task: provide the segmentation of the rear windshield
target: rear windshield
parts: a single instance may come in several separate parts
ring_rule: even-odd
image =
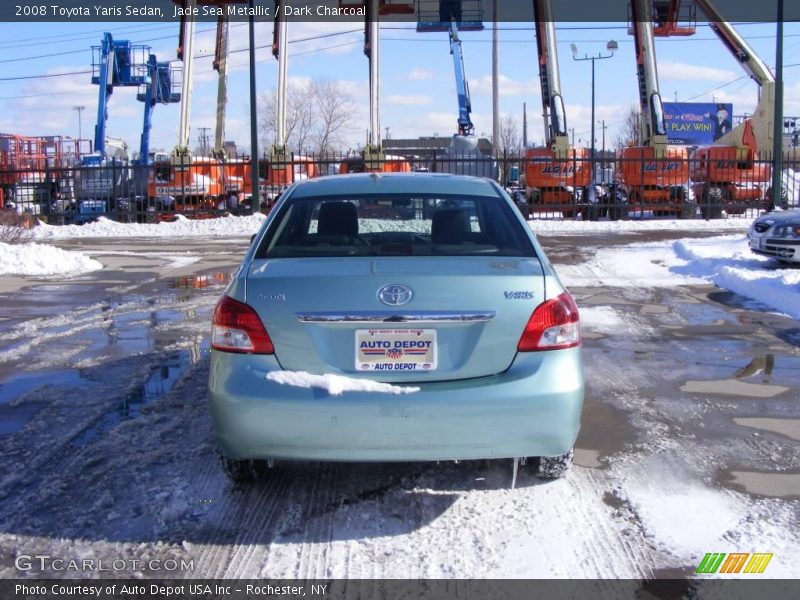
[[[257,258],[348,256],[447,256],[488,255],[526,257],[535,257],[534,248],[511,207],[500,197],[470,196],[380,195],[289,198],[271,225],[256,254]]]

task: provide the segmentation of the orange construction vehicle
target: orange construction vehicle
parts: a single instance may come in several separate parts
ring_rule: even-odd
[[[680,218],[694,216],[697,207],[689,198],[689,168],[688,153],[685,147],[668,145],[662,100],[660,96],[655,54],[654,29],[661,35],[691,35],[694,31],[694,21],[687,25],[680,25],[676,20],[685,13],[680,10],[680,0],[657,3],[655,14],[651,0],[631,0],[632,28],[635,45],[641,118],[640,138],[637,145],[623,149],[618,154],[616,177],[620,188],[628,198],[628,211],[651,211],[656,215],[674,215]]]
[[[716,140],[712,146],[698,148],[692,155],[692,170],[693,188],[704,218],[721,218],[723,209],[729,214],[741,214],[748,208],[759,208],[766,207],[771,190],[772,168],[766,159],[773,146],[774,133],[775,79],[771,71],[733,27],[723,17],[709,0],[695,0],[708,19],[710,26],[752,79],[759,84],[759,99],[754,113],[729,132]]]
[[[47,215],[52,207],[46,205],[57,198],[69,196],[72,182],[72,167],[79,162],[81,155],[91,153],[91,142],[87,140],[66,139],[60,136],[24,136],[0,133],[0,209],[11,209],[37,215]]]
[[[534,11],[540,82],[546,143],[544,147],[526,149],[525,154],[523,184],[530,212],[559,211],[567,218],[575,217],[577,204],[587,197],[592,177],[590,154],[587,149],[573,149],[569,141],[565,110],[561,92],[554,22],[550,0],[534,0]]]

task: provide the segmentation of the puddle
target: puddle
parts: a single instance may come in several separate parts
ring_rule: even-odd
[[[800,419],[752,418],[737,418],[732,419],[738,425],[775,433],[800,441]]]
[[[177,277],[173,278],[169,286],[174,289],[201,289],[209,287],[210,285],[227,284],[233,277],[234,271],[216,271],[206,274],[201,274]]]
[[[710,394],[736,396],[755,398],[771,398],[779,395],[791,389],[785,386],[775,385],[749,383],[733,379],[724,379],[722,380],[689,380],[680,387],[681,391],[689,393]]]
[[[177,289],[200,289],[208,287],[210,284],[209,277],[204,275],[198,275],[194,276],[174,277],[169,287]]]
[[[579,466],[591,468],[600,468],[605,465],[599,460],[600,456],[600,451],[580,448],[575,448],[574,453],[573,462]]]
[[[762,496],[777,497],[800,497],[800,474],[792,474],[746,471],[731,471],[729,484],[742,487],[748,492]]]
[[[606,458],[623,450],[628,443],[634,442],[636,438],[628,417],[628,413],[604,402],[593,399],[591,386],[589,388],[582,412],[580,433],[577,440],[574,460],[578,465],[594,468],[603,468],[609,465]]]
[[[46,397],[37,398],[33,393],[40,389],[44,391],[50,388],[59,387],[73,388],[78,385],[87,383],[76,370],[61,370],[48,372],[24,373],[13,375],[0,384],[0,436],[12,434],[19,431],[43,408],[50,402]],[[30,397],[20,400],[25,395]]]
[[[655,305],[645,304],[640,307],[640,312],[643,314],[662,314],[669,313],[671,309],[667,306],[661,305]]]
[[[169,392],[181,376],[194,361],[192,352],[188,350],[182,350],[167,355],[160,364],[152,367],[146,380],[141,384],[130,390],[122,401],[112,407],[111,411],[71,441],[71,445],[75,447],[82,447],[94,441],[124,421],[138,416],[144,407],[152,403]]]

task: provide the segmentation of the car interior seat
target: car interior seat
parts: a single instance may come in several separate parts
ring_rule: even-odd
[[[320,206],[318,218],[318,234],[322,236],[342,236],[353,237],[358,236],[358,223],[357,208],[353,203],[347,202],[325,202]]]
[[[463,208],[457,208],[443,207],[436,210],[433,214],[431,228],[431,240],[433,244],[459,244],[470,240],[472,236],[469,211]]]

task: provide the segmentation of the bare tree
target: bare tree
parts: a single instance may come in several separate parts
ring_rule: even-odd
[[[521,144],[517,120],[512,115],[506,115],[501,117],[500,122],[499,135],[500,149],[509,153],[514,153],[518,152]]]
[[[313,103],[316,111],[316,124],[313,136],[316,142],[316,148],[319,154],[328,153],[342,143],[341,136],[351,129],[354,124],[357,108],[355,100],[352,94],[345,90],[341,84],[328,78],[322,78],[313,80],[311,87]]]
[[[313,144],[315,152],[324,153],[336,148],[341,142],[341,136],[347,133],[354,123],[356,104],[352,95],[344,89],[342,85],[327,78],[320,78],[305,84],[291,84],[287,87],[286,126],[286,143],[291,150],[303,152]],[[275,142],[277,130],[277,91],[273,89],[260,95],[261,112],[263,116],[261,123],[262,142],[266,148]]]
[[[300,84],[294,83],[287,86],[286,127],[286,144],[292,149],[302,152],[308,143],[314,123],[314,108],[313,103],[310,99],[312,84]],[[260,95],[261,112],[263,116],[261,120],[262,143],[266,148],[276,142],[277,126],[277,92],[274,88]]]
[[[639,144],[642,137],[642,122],[639,107],[633,104],[625,115],[621,126],[617,134],[613,139],[613,144],[616,149],[622,149],[630,146]]]

